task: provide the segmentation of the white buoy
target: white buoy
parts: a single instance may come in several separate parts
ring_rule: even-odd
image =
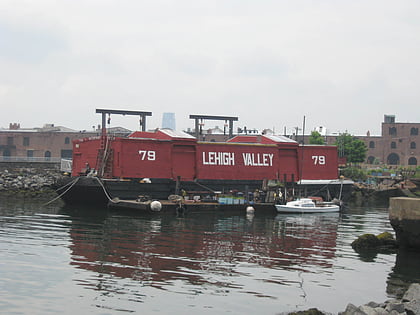
[[[248,214],[252,214],[256,211],[255,210],[252,206],[248,206],[246,209],[246,213]]]
[[[156,200],[154,201],[152,201],[150,205],[150,207],[152,211],[157,211],[155,212],[161,211],[162,207],[162,206],[161,202],[160,202]]]
[[[246,216],[247,221],[252,222],[254,217],[254,213],[247,213]]]

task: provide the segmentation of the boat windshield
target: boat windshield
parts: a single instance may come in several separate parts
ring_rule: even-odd
[[[300,205],[303,207],[309,207],[307,208],[311,207],[315,207],[315,204],[311,203],[307,203]]]

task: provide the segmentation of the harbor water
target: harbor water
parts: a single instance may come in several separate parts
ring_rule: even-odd
[[[360,255],[351,248],[350,243],[361,234],[370,233],[393,232],[388,219],[387,206],[356,207],[350,206],[340,213],[331,214],[279,215],[274,210],[248,215],[244,211],[190,212],[178,217],[175,213],[140,214],[85,207],[69,207],[57,202],[46,206],[42,198],[9,197],[0,197],[0,311],[5,314],[156,314],[277,314],[315,307],[323,311],[335,314],[345,309],[348,303],[359,305],[372,301],[381,302],[398,296],[412,282],[420,282],[420,255],[413,253],[367,253]]]

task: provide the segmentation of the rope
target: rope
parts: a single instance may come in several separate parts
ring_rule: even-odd
[[[200,183],[196,180],[194,180],[194,183],[199,186],[213,193],[214,193],[216,192],[212,189]]]
[[[57,192],[57,191],[66,187],[69,185],[72,185],[74,181],[77,181],[78,179],[78,177],[74,179],[74,180],[69,182],[63,186],[58,188],[59,189],[54,190]]]
[[[329,190],[328,189],[329,183],[327,183],[327,184],[323,186],[318,190],[314,193],[312,194],[315,196],[320,192],[326,188],[327,188],[327,194],[329,194]]]
[[[112,198],[111,198],[106,189],[101,181],[98,177],[94,177],[98,182],[102,188],[105,194],[109,201],[113,202]]]
[[[59,199],[60,198],[70,190],[78,181],[80,177],[77,177],[76,179],[57,189],[56,191],[58,191],[60,189],[64,188],[69,185],[71,185],[65,191],[53,199],[48,202],[42,205],[45,206],[46,206]]]
[[[65,185],[61,187],[56,190],[57,191],[64,188],[69,185],[70,185],[65,191],[53,199],[42,205],[44,206],[48,205],[57,200],[67,193],[78,181],[80,178],[81,177],[77,177],[74,181],[70,182]],[[94,178],[97,180],[104,192],[109,201],[113,202],[113,201],[103,184],[99,178],[95,177],[92,178]]]

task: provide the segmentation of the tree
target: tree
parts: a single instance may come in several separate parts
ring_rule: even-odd
[[[338,152],[340,157],[347,157],[347,162],[352,163],[360,163],[365,161],[366,159],[367,147],[363,141],[347,133],[343,133],[338,136],[335,144],[338,146]]]
[[[309,144],[319,144],[321,145],[325,143],[324,139],[318,131],[312,131],[310,136],[309,139]]]

